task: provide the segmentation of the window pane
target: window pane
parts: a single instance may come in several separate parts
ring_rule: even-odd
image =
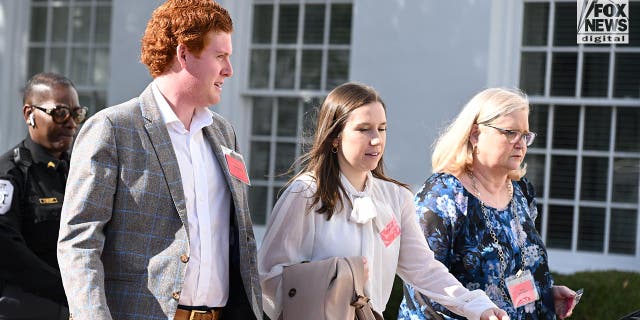
[[[616,202],[638,203],[638,183],[640,167],[640,161],[637,159],[631,159],[617,158],[614,159],[613,176],[613,185],[612,200]]]
[[[250,170],[250,175],[251,179],[264,180],[268,179],[269,171],[268,172],[269,164],[269,156],[270,142],[265,142],[254,141],[251,143]]]
[[[530,95],[544,95],[545,71],[545,66],[546,54],[542,52],[523,52],[522,56],[520,74],[520,86],[524,92]]]
[[[275,87],[279,89],[293,89],[295,84],[294,80],[295,74],[295,50],[277,50],[276,80]]]
[[[577,249],[582,251],[599,252],[603,252],[604,248],[604,236],[605,214],[605,208],[581,207],[579,215],[579,221],[578,238]]]
[[[582,88],[582,97],[606,97],[607,95],[609,64],[609,53],[591,53],[585,52],[584,54]]]
[[[330,90],[334,88],[343,83],[347,82],[349,77],[349,50],[330,50],[328,56],[327,77],[326,90]]]
[[[30,42],[44,42],[46,37],[47,7],[32,7],[31,11]]]
[[[616,53],[615,58],[615,63],[614,96],[619,97],[640,98],[640,53]]]
[[[252,135],[265,135],[269,136],[271,132],[272,106],[272,98],[253,98],[252,121]]]
[[[72,51],[72,56],[70,62],[71,63],[70,70],[70,75],[74,82],[79,85],[89,85],[88,67],[89,65],[89,49],[85,48],[73,48]]]
[[[608,158],[598,157],[583,157],[582,170],[581,195],[581,200],[606,201],[607,184],[607,180]]]
[[[551,87],[551,96],[575,96],[576,74],[576,69],[577,53],[553,53],[552,60]],[[575,38],[575,30],[573,35]]]
[[[575,2],[570,2],[564,3],[555,3],[554,35],[554,39],[553,44],[556,46],[576,46],[576,21],[567,17],[575,17],[577,9]]]
[[[270,51],[270,50],[255,49],[251,51],[251,60],[249,86],[251,88],[268,88],[269,80]]]
[[[96,18],[95,29],[94,42],[101,44],[108,44],[110,40],[111,14],[111,6],[96,6]]]
[[[68,20],[69,8],[65,6],[60,7],[53,7],[53,16],[52,31],[51,33],[53,42],[67,42],[67,32]]]
[[[573,220],[573,207],[565,206],[554,206],[556,205],[548,207],[549,212],[547,241],[546,242],[548,248],[566,249],[571,249],[571,243]]]
[[[50,53],[50,61],[49,67],[47,71],[53,72],[61,74],[67,74],[66,69],[66,48],[51,48]]]
[[[610,238],[609,245],[609,252],[614,253],[636,255],[636,228],[638,223],[637,214],[637,210],[632,210],[612,209],[611,212]]]
[[[304,44],[319,44],[323,43],[324,30],[325,8],[325,4],[317,4],[309,5],[309,4],[305,6],[304,33]]]
[[[568,199],[574,199],[575,191],[576,157],[572,156],[551,156],[551,185],[549,197],[551,198]]]
[[[94,85],[102,87],[106,87],[108,82],[109,74],[109,48],[96,48],[94,51],[94,59],[93,76],[92,80]]]
[[[280,5],[280,12],[278,30],[278,43],[296,43],[297,39],[298,27],[298,17],[299,5]]]
[[[575,149],[577,148],[579,113],[578,107],[558,105],[559,106],[555,106],[553,136],[553,148],[568,149]]]
[[[322,50],[302,50],[302,60],[301,79],[300,89],[316,89],[316,90],[321,88],[321,77],[322,55]]]
[[[542,198],[545,190],[544,185],[545,159],[545,155],[533,154],[527,154],[525,159],[527,166],[527,171],[526,176],[530,181],[533,184],[537,198]]]
[[[93,94],[95,98],[94,102],[92,106],[95,108],[99,108],[101,109],[106,107],[107,106],[106,102],[107,98],[107,95],[105,90],[94,90]],[[99,109],[95,109],[93,110],[98,110]],[[94,111],[94,112],[92,114],[96,112]]]
[[[640,108],[617,108],[617,121],[616,130],[615,151],[623,151],[640,152]]]
[[[297,108],[298,110],[297,104],[298,100],[293,98],[279,98],[278,113],[278,124],[277,128],[278,136],[297,137],[297,116],[298,115]]]
[[[585,122],[583,146],[585,150],[598,150],[607,151],[609,148],[611,121],[611,109],[607,107],[585,107]]]
[[[530,105],[529,126],[529,130],[538,133],[531,148],[545,148],[546,144],[548,123],[548,105]]]
[[[74,43],[85,43],[89,42],[91,11],[91,7],[81,6],[83,7],[75,7],[71,9],[72,15],[72,35]]]
[[[268,188],[259,186],[251,186],[249,189],[249,206],[253,224],[266,224],[267,206]]]
[[[33,48],[33,47],[29,49],[28,69],[28,73],[27,78],[29,78],[34,75],[44,70],[45,48]]]
[[[303,136],[310,139],[315,131],[317,119],[317,113],[320,107],[322,102],[319,98],[315,97],[313,98],[305,99],[303,107],[304,112],[303,119]]]
[[[352,8],[351,4],[332,4],[331,7],[331,15],[330,38],[330,44],[350,44],[351,40],[351,30]]]
[[[254,8],[253,24],[252,41],[254,43],[259,44],[271,43],[271,36],[273,21],[273,5],[255,5]]]
[[[549,3],[525,3],[524,8],[523,37],[522,41],[524,46],[542,46],[547,44],[548,19],[549,9]]]
[[[292,175],[281,175],[286,173],[295,160],[295,151],[296,147],[295,143],[277,143],[276,149],[275,153],[276,157],[275,178],[279,180],[285,181],[289,179]]]
[[[629,19],[629,26],[633,26],[629,28],[629,42],[628,46],[632,47],[640,47],[640,28],[636,27],[640,25],[640,16],[634,12],[640,12],[640,2],[634,1],[629,1],[629,10],[630,14]],[[622,46],[626,46],[628,45],[619,45]],[[632,11],[635,14],[631,14]]]

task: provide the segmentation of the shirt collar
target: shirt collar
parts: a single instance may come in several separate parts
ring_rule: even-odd
[[[58,159],[49,154],[46,149],[39,144],[33,141],[29,135],[27,135],[24,144],[26,148],[30,150],[31,156],[34,163],[43,163],[49,168],[57,169],[61,165],[64,160],[65,164],[62,165],[67,165],[69,161],[70,156],[68,152],[63,152],[60,159]]]
[[[168,127],[172,127],[183,132],[187,131],[186,129],[166,100],[160,91],[155,81],[152,84],[152,92],[159,109],[164,122]],[[213,123],[213,113],[207,108],[197,108],[192,118],[192,122],[190,127],[190,131],[195,132]]]

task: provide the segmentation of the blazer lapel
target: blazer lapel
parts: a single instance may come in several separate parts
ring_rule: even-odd
[[[188,234],[188,229],[186,205],[179,167],[177,160],[166,125],[163,120],[153,95],[150,84],[142,93],[139,98],[142,115],[145,121],[145,128],[160,164],[167,184],[176,209]]]

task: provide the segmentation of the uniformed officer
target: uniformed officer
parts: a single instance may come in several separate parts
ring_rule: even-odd
[[[28,135],[23,141],[0,157],[0,319],[68,319],[69,315],[56,256],[56,247],[70,151],[77,127],[86,117],[87,109],[79,105],[78,95],[74,85],[68,78],[54,73],[41,73],[32,77],[26,84],[23,97],[23,116],[28,128]]]

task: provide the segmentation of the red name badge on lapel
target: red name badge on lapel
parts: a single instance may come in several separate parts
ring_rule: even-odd
[[[250,181],[247,172],[243,157],[240,153],[234,151],[222,145],[221,148],[225,157],[229,171],[229,174],[235,178],[248,185],[250,185]]]
[[[392,219],[385,227],[380,233],[381,237],[383,241],[384,245],[388,247],[401,233],[400,227],[397,223],[395,218],[392,218]]]

